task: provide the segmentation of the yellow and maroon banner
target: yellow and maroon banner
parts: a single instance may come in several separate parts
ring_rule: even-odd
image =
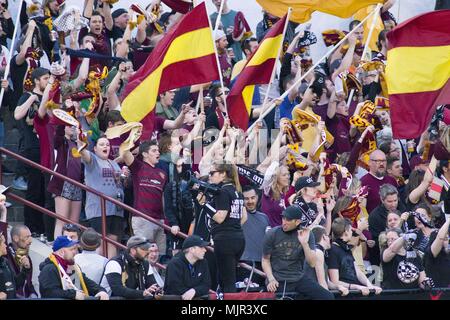
[[[407,139],[419,137],[427,128],[438,105],[450,104],[450,34],[449,30],[450,22],[450,10],[441,10],[427,13],[413,18],[404,22],[387,34],[388,42],[388,61],[386,71],[386,77],[389,95],[391,120],[394,138]]]
[[[287,16],[286,15],[276,23],[270,30],[261,42],[256,52],[250,58],[242,71],[237,78],[227,98],[228,112],[230,118],[231,124],[244,130],[248,129],[249,118],[251,110],[254,91],[257,84],[268,84],[271,80],[272,73],[283,41],[283,33],[286,22]]]
[[[379,3],[384,3],[386,0],[256,0],[264,9],[266,11],[273,15],[280,17],[286,13],[290,6],[293,10],[290,20],[299,23],[303,23],[310,20],[311,16],[314,11],[318,11],[344,18],[349,18],[357,11],[365,7]]]
[[[124,90],[121,113],[126,122],[143,122],[144,126],[142,138],[149,138],[153,129],[153,113],[158,95],[169,90],[186,86],[204,83],[219,79],[218,69],[215,55],[214,44],[207,14],[205,3],[201,3],[186,15],[170,30],[154,49],[144,64],[130,79]]]

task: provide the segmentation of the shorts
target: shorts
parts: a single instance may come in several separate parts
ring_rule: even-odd
[[[124,222],[125,222],[124,218],[117,216],[107,216],[106,219],[106,234],[110,234],[115,235],[120,239],[122,235],[124,227]],[[97,232],[101,234],[102,232],[102,218],[100,217],[95,217],[97,218],[92,218],[88,220],[89,224],[90,227],[94,228]]]
[[[60,196],[66,199],[73,201],[81,201],[82,199],[82,189],[66,181],[64,181],[64,182]]]

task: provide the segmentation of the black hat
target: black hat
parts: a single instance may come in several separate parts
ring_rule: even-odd
[[[316,187],[320,185],[320,183],[319,182],[315,182],[313,178],[305,176],[306,177],[301,177],[296,181],[295,186],[295,191],[297,192],[302,189],[306,187]]]
[[[101,242],[101,238],[99,234],[92,228],[87,228],[83,233],[80,240],[80,243],[83,249],[89,251],[94,251],[100,246]]]
[[[32,81],[35,81],[33,80],[38,79],[44,75],[49,74],[50,74],[50,70],[45,68],[39,67],[32,71],[31,76]]]
[[[306,212],[305,212],[297,205],[292,205],[288,207],[283,211],[282,216],[289,220],[301,220],[300,222],[300,226],[303,227],[308,227],[313,221],[312,217]]]
[[[127,13],[127,10],[123,9],[124,8],[119,8],[112,12],[112,18],[114,19],[122,15],[123,14]]]
[[[182,250],[197,246],[201,247],[205,247],[209,245],[209,243],[208,242],[203,240],[202,238],[197,235],[191,235],[185,239],[182,246]]]

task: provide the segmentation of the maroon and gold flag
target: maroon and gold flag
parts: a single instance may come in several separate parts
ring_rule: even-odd
[[[450,10],[439,10],[420,15],[404,22],[387,34],[388,46],[386,77],[389,96],[393,138],[404,139],[417,138],[426,130],[438,105],[450,104]]]
[[[251,57],[237,78],[227,98],[228,113],[232,125],[240,128],[246,131],[248,127],[255,85],[262,84],[268,84],[271,80],[272,73],[283,41],[283,33],[287,16],[285,16],[272,27],[261,42],[256,52]]]
[[[131,77],[123,93],[121,115],[128,122],[140,122],[144,124],[142,139],[148,139],[151,135],[154,124],[154,111],[158,94],[174,89],[186,86],[210,82],[219,79],[218,71],[212,34],[208,19],[205,3],[201,3],[186,15],[174,26],[169,31],[153,50],[142,67]]]

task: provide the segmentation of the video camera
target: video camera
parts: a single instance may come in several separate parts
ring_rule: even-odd
[[[187,182],[188,188],[192,191],[202,192],[204,194],[208,197],[212,197],[220,192],[220,187],[216,185],[214,185],[198,179],[189,171],[187,172],[186,172],[184,180],[188,181]]]

